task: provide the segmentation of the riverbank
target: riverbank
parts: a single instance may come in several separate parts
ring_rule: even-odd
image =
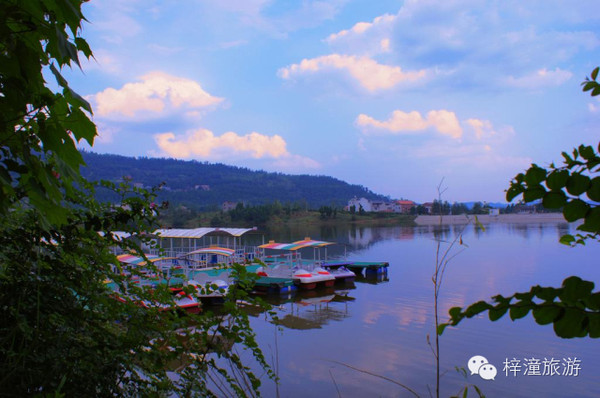
[[[479,222],[483,224],[498,223],[520,223],[524,224],[539,223],[567,223],[562,214],[563,213],[537,213],[533,214],[511,214],[489,215],[478,215],[477,218]],[[474,215],[446,215],[442,217],[442,224],[446,225],[453,224],[466,224],[474,221]],[[434,215],[420,215],[413,221],[418,225],[435,225],[440,223],[440,216]]]

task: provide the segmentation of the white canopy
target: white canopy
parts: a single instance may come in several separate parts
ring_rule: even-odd
[[[207,235],[227,235],[235,237],[239,237],[250,231],[256,230],[256,228],[215,228],[201,227],[203,228],[185,229],[159,229],[153,232],[161,238],[184,238],[199,239]]]

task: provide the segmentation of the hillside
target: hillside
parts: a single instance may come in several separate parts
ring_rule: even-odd
[[[283,203],[288,202],[306,202],[311,209],[326,205],[344,206],[353,196],[382,200],[388,199],[372,192],[363,186],[349,184],[334,177],[305,175],[291,175],[252,170],[223,164],[160,158],[137,158],[88,152],[83,152],[83,157],[87,165],[81,172],[88,180],[101,180],[120,181],[125,177],[131,178],[132,183],[145,187],[157,186],[162,182],[167,183],[159,196],[158,200],[167,200],[173,204],[179,204],[198,209],[214,209],[225,201],[240,202],[253,205],[268,203],[278,200]],[[115,200],[106,192],[99,192],[100,200]]]

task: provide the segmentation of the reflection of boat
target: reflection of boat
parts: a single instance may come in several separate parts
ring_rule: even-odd
[[[331,321],[340,321],[350,316],[347,303],[353,299],[346,296],[347,300],[337,300],[341,297],[332,287],[321,290],[300,291],[292,301],[283,304],[279,306],[280,315],[273,323],[292,329],[300,330],[321,328]],[[347,292],[341,292],[343,295]]]

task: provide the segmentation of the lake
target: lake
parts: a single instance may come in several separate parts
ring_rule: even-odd
[[[435,262],[436,238],[451,240],[460,226],[421,226],[416,227],[379,227],[375,228],[303,227],[270,232],[269,238],[285,242],[309,237],[341,243],[328,249],[329,258],[363,261],[389,261],[388,277],[380,280],[358,280],[352,287],[298,294],[292,298],[274,299],[282,326],[276,326],[263,314],[254,314],[252,324],[266,358],[273,365],[281,380],[279,386],[263,376],[263,396],[300,397],[400,397],[415,396],[392,382],[349,368],[341,363],[402,383],[424,397],[429,396],[428,386],[435,395],[435,361],[426,336],[434,337],[433,296],[432,276]],[[600,342],[596,339],[562,339],[555,336],[551,325],[537,326],[531,316],[512,322],[507,315],[497,322],[490,322],[486,315],[462,321],[458,327],[448,328],[441,337],[441,397],[455,395],[466,383],[477,385],[487,397],[576,397],[600,397]],[[519,291],[528,291],[532,285],[559,286],[566,277],[575,274],[586,280],[600,280],[599,259],[600,245],[591,242],[585,247],[570,248],[558,243],[558,238],[571,230],[569,224],[489,224],[484,232],[469,225],[464,232],[465,249],[449,263],[441,291],[440,307],[441,321],[446,320],[449,308],[486,300],[498,293],[507,296]],[[476,354],[482,356],[498,370],[494,380],[485,380],[476,374],[463,377],[454,367],[467,368],[467,361]],[[525,368],[535,374],[536,359],[538,364],[554,361],[558,375],[523,375]],[[567,368],[569,361],[580,369]],[[302,255],[311,258],[312,250]],[[531,367],[524,366],[526,358]]]

